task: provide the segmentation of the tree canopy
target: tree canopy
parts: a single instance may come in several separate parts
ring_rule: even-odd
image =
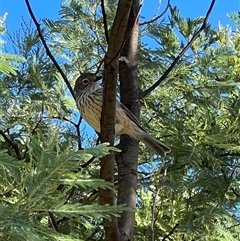
[[[0,226],[0,240],[110,240],[108,235],[105,239],[106,225],[114,220],[118,223],[119,232],[123,240],[185,240],[234,241],[240,239],[240,214],[239,210],[240,198],[240,144],[240,55],[240,22],[238,13],[229,13],[229,17],[233,22],[235,29],[219,24],[218,29],[214,29],[206,22],[206,18],[184,19],[176,6],[167,5],[168,12],[153,20],[144,22],[139,16],[139,29],[133,31],[133,26],[138,24],[139,10],[134,5],[139,1],[131,1],[127,26],[122,43],[117,43],[121,48],[120,58],[111,58],[110,62],[120,62],[119,75],[115,76],[117,81],[118,98],[130,109],[135,107],[129,102],[129,98],[139,104],[141,110],[140,119],[142,126],[151,134],[171,147],[172,151],[166,158],[161,158],[141,143],[138,154],[137,174],[129,163],[128,171],[137,178],[136,193],[131,195],[127,186],[119,188],[121,163],[118,158],[117,164],[113,162],[112,182],[105,181],[100,174],[103,163],[102,158],[110,154],[117,156],[124,152],[124,144],[114,147],[105,143],[99,144],[98,135],[89,135],[88,130],[76,107],[71,88],[81,72],[104,72],[103,60],[111,42],[111,30],[119,8],[118,1],[88,1],[66,0],[62,3],[58,21],[43,19],[40,26],[23,22],[21,32],[8,35],[14,49],[14,53],[0,53],[0,171],[1,175],[0,204],[1,215]],[[134,67],[129,68],[127,74],[139,77],[133,79],[134,86],[123,78],[126,73],[123,69],[129,64],[128,45],[134,36],[138,32],[137,58],[132,61]],[[99,190],[111,191],[116,199],[113,206],[99,200]],[[123,223],[131,222],[135,230],[126,230]],[[49,55],[53,56],[65,76],[61,74]],[[135,206],[129,205],[129,200],[134,197]],[[148,44],[147,38],[155,42],[154,47]],[[196,39],[191,40],[197,31],[202,28]],[[126,213],[130,213],[134,219],[124,218]],[[6,27],[0,27],[0,35],[4,34]],[[188,46],[185,53],[179,56],[184,46]],[[126,89],[132,93],[128,96],[124,95]],[[140,89],[135,92],[131,90],[139,85]],[[133,148],[138,145],[134,142],[130,142]],[[49,49],[50,53],[46,50],[43,40]],[[39,38],[39,30],[44,40]],[[161,78],[171,68],[169,74]],[[5,20],[3,15],[1,22]]]

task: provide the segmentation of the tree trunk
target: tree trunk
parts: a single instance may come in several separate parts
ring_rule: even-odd
[[[139,91],[139,82],[137,74],[137,60],[138,38],[139,27],[138,22],[139,4],[139,0],[133,0],[133,3],[130,14],[126,34],[128,35],[128,39],[124,47],[121,52],[121,58],[119,66],[120,89],[121,101],[138,119],[140,114]],[[121,136],[119,147],[123,151],[117,155],[118,177],[119,175],[118,184],[118,204],[127,204],[128,207],[135,208],[136,206],[137,173],[138,163],[138,141],[132,139],[126,135]],[[124,211],[118,221],[119,229],[123,236],[124,240],[133,240],[133,235],[135,216],[134,212],[128,212]]]
[[[101,131],[100,136],[101,142],[107,142],[111,144],[109,145],[114,145],[115,114],[116,102],[116,83],[117,75],[119,67],[119,58],[120,50],[124,42],[124,38],[127,25],[132,2],[131,0],[119,0],[118,6],[116,14],[110,35],[107,53],[106,53],[104,61],[105,68],[103,78],[104,82],[103,95],[102,111],[101,116]],[[100,178],[104,179],[106,181],[114,183],[114,153],[112,153],[104,157],[101,160]],[[118,227],[117,218],[112,216],[111,220],[104,219],[103,221],[106,238],[106,240],[111,241],[116,241],[121,240],[119,231]],[[107,204],[111,205],[115,205],[115,198],[113,190],[105,189],[100,189],[99,195],[100,203],[103,205]]]

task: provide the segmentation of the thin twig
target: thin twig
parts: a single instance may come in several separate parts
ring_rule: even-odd
[[[109,36],[108,31],[107,18],[105,10],[104,1],[105,0],[101,0],[101,5],[103,20],[105,35],[107,43],[109,43]]]
[[[104,62],[104,59],[102,59],[99,64],[96,71],[96,75],[98,73],[101,67]]]
[[[70,120],[64,117],[59,117],[53,116],[51,117],[41,117],[43,118],[47,118],[58,119],[59,120],[68,122],[76,127],[78,124],[77,124]]]
[[[175,224],[175,225],[169,233],[164,237],[163,237],[162,241],[165,241],[168,237],[169,239],[170,235],[172,235],[177,227],[179,226],[179,223]]]
[[[74,91],[73,90],[66,76],[56,60],[52,54],[48,46],[47,45],[42,33],[40,26],[40,25],[36,19],[36,18],[32,10],[28,0],[25,0],[25,2],[27,6],[28,11],[36,27],[40,38],[46,51],[46,53],[52,61],[59,72],[64,80],[64,81],[73,97],[75,99]]]
[[[162,0],[158,0],[158,2],[157,6],[155,10],[155,12],[152,18],[154,18],[158,15],[157,14],[160,10],[162,4]]]
[[[75,125],[77,131],[78,141],[78,150],[82,150],[83,149],[81,143],[81,136],[80,129],[80,125],[82,121],[82,117],[80,115],[78,123],[76,124],[78,125]]]
[[[235,195],[235,196],[239,198],[240,197],[240,193],[239,195],[234,188],[230,188]]]
[[[40,118],[37,123],[33,129],[31,133],[33,134],[31,135],[35,134],[36,130],[42,121],[43,120],[44,106],[44,100],[42,103],[42,107],[41,111]]]
[[[97,227],[93,233],[86,239],[86,241],[91,240],[96,240],[92,238],[96,235],[94,234],[97,234],[98,233],[100,229],[100,225],[102,225],[102,223],[100,223],[98,227],[97,225]]]
[[[82,168],[84,168],[91,164],[95,159],[97,157],[93,156],[87,161],[87,162],[79,166]],[[100,140],[99,136],[96,141],[96,146],[99,144]]]
[[[224,228],[227,229],[231,229],[235,227],[240,226],[240,223],[236,223],[238,224],[235,224],[231,226]]]
[[[0,129],[0,134],[4,139],[14,150],[18,159],[18,160],[22,160],[26,157],[24,156],[26,155],[22,156],[19,148],[17,144],[18,143],[16,143],[8,136],[1,130]]]
[[[56,230],[54,231],[60,232],[59,228],[58,223],[55,216],[52,214],[54,213],[48,212],[51,222],[52,227]]]
[[[208,10],[203,23],[202,25],[196,33],[195,33],[191,39],[179,54],[174,60],[170,66],[169,67],[155,84],[154,84],[149,88],[143,92],[143,98],[156,88],[168,75],[172,70],[180,59],[185,53],[192,45],[195,40],[199,37],[201,32],[206,28],[208,19],[212,10],[216,0],[212,0],[211,4]]]
[[[65,201],[64,204],[67,204],[72,196],[73,196],[76,190],[76,187],[72,187],[72,188],[69,195],[68,196]]]
[[[92,157],[85,163],[79,166],[82,168],[84,168],[91,164],[95,159],[97,157],[94,156]]]
[[[139,26],[141,26],[152,23],[156,21],[162,17],[163,16],[164,16],[170,6],[170,0],[168,0],[168,2],[165,8],[162,13],[158,16],[151,19],[152,20],[146,21],[144,22],[139,24]]]
[[[98,48],[98,51],[99,49],[100,48],[105,55],[106,52],[100,41],[99,36],[95,31],[93,27],[92,26],[88,27],[91,29],[89,30],[92,30],[95,35],[96,39],[96,44]],[[98,63],[95,63],[94,65],[88,68],[89,69],[93,69],[93,67],[98,65]],[[100,57],[100,52],[99,50],[98,53]]]

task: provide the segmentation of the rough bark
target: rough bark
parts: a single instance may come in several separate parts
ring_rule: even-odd
[[[108,49],[105,58],[105,68],[103,76],[104,82],[103,99],[101,121],[101,134],[100,136],[101,142],[109,142],[112,146],[114,143],[114,134],[115,118],[116,96],[116,82],[118,70],[118,65],[120,50],[123,44],[124,40],[125,32],[131,7],[132,1],[130,0],[119,0],[118,6],[116,14],[110,35]],[[113,183],[114,179],[114,155],[113,153],[101,159],[101,164],[100,177],[105,180]],[[103,219],[104,225],[106,240],[112,241],[116,241],[121,240],[116,217],[112,217],[112,220]],[[100,202],[102,205],[106,204],[115,205],[114,190],[105,190],[101,189],[100,192]]]
[[[129,37],[121,53],[121,59],[119,69],[120,86],[121,102],[131,110],[138,119],[140,114],[139,93],[139,82],[137,74],[137,60],[138,38],[139,27],[137,18],[139,9],[139,0],[134,0],[130,14],[126,33]],[[118,175],[119,175],[118,186],[118,204],[127,204],[128,207],[135,208],[136,206],[137,173],[138,163],[138,142],[132,139],[126,135],[122,135],[120,141],[120,147],[122,151],[117,157]],[[133,235],[135,216],[134,212],[123,212],[121,216],[118,220],[119,228],[125,240],[133,240]]]

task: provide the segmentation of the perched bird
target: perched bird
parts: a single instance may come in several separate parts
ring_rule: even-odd
[[[76,81],[74,89],[75,93],[77,107],[79,110],[84,120],[96,131],[100,134],[100,122],[102,106],[103,89],[98,82],[102,77],[96,75],[92,73],[83,73]],[[126,134],[133,138],[137,140],[142,141],[154,150],[163,157],[165,157],[167,153],[170,153],[171,149],[167,146],[158,140],[148,134],[140,125],[136,117],[130,112],[128,108],[124,106],[121,102],[117,101],[116,104],[116,110],[115,133],[118,134]]]

